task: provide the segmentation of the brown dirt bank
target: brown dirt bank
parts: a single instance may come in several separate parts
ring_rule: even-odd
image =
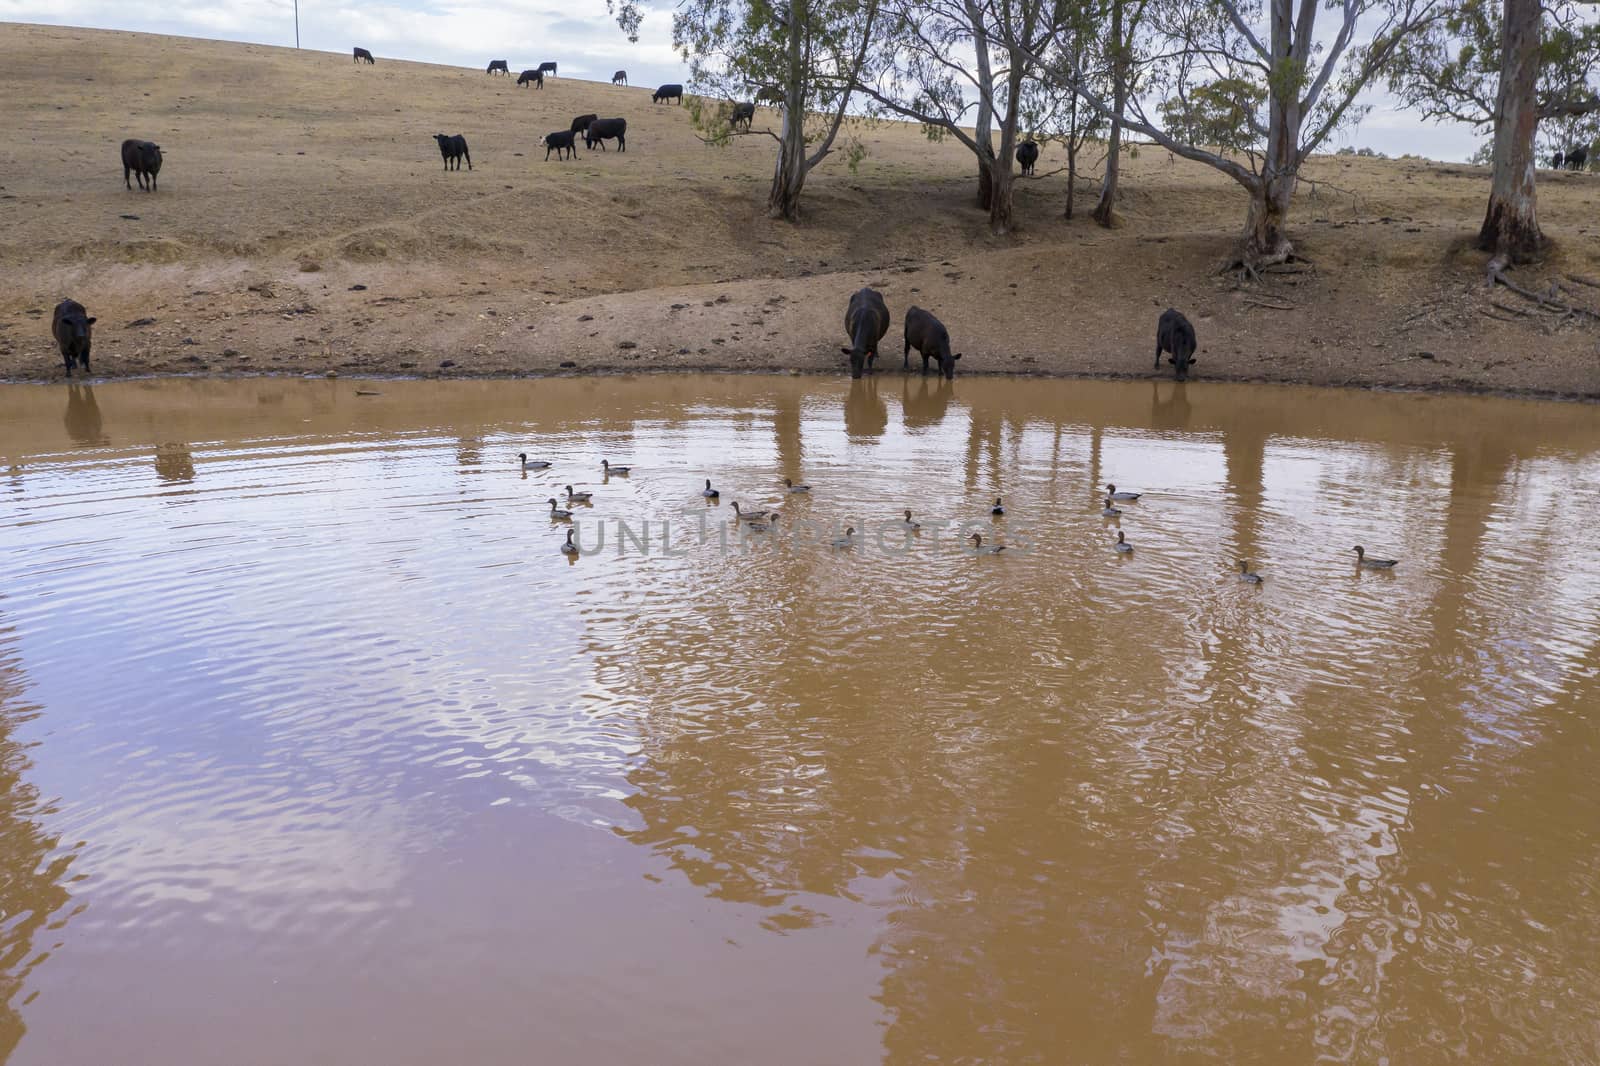
[[[719,151],[695,140],[684,109],[650,106],[647,92],[566,78],[526,91],[477,71],[389,61],[356,69],[346,56],[132,34],[0,25],[0,110],[13,134],[0,145],[0,378],[59,379],[62,367],[49,335],[50,306],[69,294],[96,313],[95,376],[259,372],[478,376],[685,369],[842,371],[842,313],[849,291],[872,283],[898,315],[914,302],[941,315],[964,354],[960,372],[1148,376],[1158,310],[1183,307],[1201,333],[1196,380],[1252,380],[1600,397],[1600,329],[1541,313],[1480,286],[1482,257],[1469,249],[1486,193],[1487,173],[1468,166],[1328,157],[1317,160],[1295,209],[1295,237],[1316,268],[1243,291],[1211,272],[1243,221],[1242,197],[1214,172],[1147,150],[1128,163],[1121,228],[1063,220],[1059,150],[1047,147],[1039,178],[1021,184],[1018,213],[1027,228],[1006,242],[987,237],[963,151],[897,124],[870,128],[859,173],[830,162],[807,185],[807,223],[793,228],[761,217],[772,142],[752,136]],[[1541,211],[1558,253],[1523,280],[1600,273],[1600,175],[1541,176]],[[586,110],[627,116],[630,150],[544,163],[536,137]],[[130,134],[159,141],[168,156],[157,195],[124,190],[116,144]],[[443,174],[431,133],[465,132],[477,169]],[[897,372],[898,322],[879,364]]]

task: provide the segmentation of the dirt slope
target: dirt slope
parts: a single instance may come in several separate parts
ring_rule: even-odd
[[[812,175],[803,227],[771,222],[761,212],[774,144],[758,135],[715,149],[696,139],[685,108],[651,105],[648,90],[553,78],[537,91],[476,71],[386,60],[358,67],[339,55],[147,35],[0,24],[0,218],[0,377],[49,380],[62,373],[48,334],[50,306],[69,294],[96,313],[96,374],[263,371],[474,375],[701,367],[838,371],[844,301],[862,283],[882,287],[895,313],[916,302],[941,314],[964,353],[962,372],[1148,374],[1157,312],[1168,304],[1184,307],[1201,331],[1200,377],[1600,395],[1600,330],[1573,320],[1508,314],[1479,285],[1482,257],[1468,249],[1487,194],[1484,170],[1414,161],[1318,159],[1294,213],[1296,243],[1316,269],[1243,292],[1212,272],[1244,219],[1241,193],[1213,171],[1147,148],[1125,166],[1124,224],[1112,231],[1060,218],[1066,189],[1059,147],[1046,147],[1038,178],[1019,187],[1020,234],[996,241],[973,206],[970,157],[956,144],[930,144],[915,127],[888,123],[861,132],[869,152],[855,174],[837,159]],[[1600,274],[1600,175],[1541,175],[1541,216],[1560,250],[1526,280]],[[628,118],[628,152],[582,152],[576,162],[545,161],[538,137],[589,111]],[[117,145],[127,135],[156,140],[166,153],[159,194],[124,189]],[[465,133],[475,170],[445,174],[431,134]]]

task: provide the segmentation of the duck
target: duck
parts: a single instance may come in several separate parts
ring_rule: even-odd
[[[565,486],[569,503],[576,502],[589,503],[592,499],[592,493],[588,492],[575,492],[572,485]]]
[[[994,516],[1003,516],[1005,513],[1002,503],[1002,499],[997,497],[990,513]]]
[[[735,500],[732,505],[735,513],[735,521],[754,522],[764,520],[770,517],[772,513],[767,511],[741,511],[739,503]]]
[[[1114,506],[1110,497],[1106,498],[1102,512],[1103,517],[1111,518],[1118,517],[1123,513],[1122,510]]]
[[[549,517],[553,520],[569,520],[573,517],[573,513],[569,510],[557,508],[557,499],[552,498],[547,501],[550,506],[550,513]]]
[[[768,516],[766,520],[762,521],[752,521],[744,523],[740,528],[753,532],[767,532],[775,526],[780,517],[778,513],[774,512]]]
[[[1117,539],[1113,547],[1118,553],[1130,554],[1134,551],[1134,546],[1125,540],[1125,532],[1118,530]]]
[[[1260,574],[1250,571],[1247,560],[1240,560],[1238,565],[1240,570],[1239,579],[1242,582],[1252,584],[1259,584],[1264,580]]]
[[[570,556],[576,556],[579,552],[579,548],[574,542],[575,530],[569,529],[567,535],[565,543],[561,546],[560,550],[562,554]]]
[[[784,480],[788,490],[788,492],[797,494],[802,493],[809,493],[812,487],[807,484],[796,484],[791,479],[786,477]]]
[[[843,536],[833,540],[832,545],[837,548],[843,548],[852,547],[854,544],[853,536],[855,531],[852,527],[847,527]]]
[[[1397,566],[1398,560],[1366,557],[1364,547],[1358,545],[1353,548],[1358,558],[1358,567],[1377,570],[1385,570],[1392,569]]]
[[[712,487],[709,477],[705,482],[705,488],[700,495],[707,499],[720,499],[720,492]]]
[[[1138,493],[1122,491],[1117,491],[1114,484],[1108,483],[1106,487],[1108,498],[1113,500],[1130,501],[1136,501],[1141,497],[1142,493]]]
[[[976,554],[998,554],[1003,552],[1007,549],[1005,545],[997,545],[986,548],[982,545],[982,534],[974,532],[970,538],[974,544],[973,552]]]
[[[909,508],[904,511],[905,518],[902,524],[904,528],[913,531],[920,530],[921,524],[912,520],[912,512]]]
[[[517,457],[521,460],[522,470],[529,470],[546,469],[552,466],[551,462],[540,460],[529,460],[526,453],[519,453]]]
[[[623,465],[613,465],[609,464],[608,460],[602,459],[603,472],[607,475],[615,475],[626,476],[631,473],[631,467]]]

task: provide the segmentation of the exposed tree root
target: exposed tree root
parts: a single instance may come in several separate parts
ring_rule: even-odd
[[[1489,263],[1488,280],[1491,287],[1497,284],[1526,299],[1533,301],[1539,310],[1557,313],[1563,319],[1570,317],[1582,317],[1600,322],[1600,311],[1582,304],[1556,298],[1561,292],[1575,292],[1557,282],[1552,282],[1546,291],[1541,293],[1525,288],[1506,277],[1504,260],[1497,256]]]

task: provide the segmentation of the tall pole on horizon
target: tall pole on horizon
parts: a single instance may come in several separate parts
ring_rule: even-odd
[[[300,49],[300,39],[298,23],[298,0],[294,0],[294,16],[296,49]]]

